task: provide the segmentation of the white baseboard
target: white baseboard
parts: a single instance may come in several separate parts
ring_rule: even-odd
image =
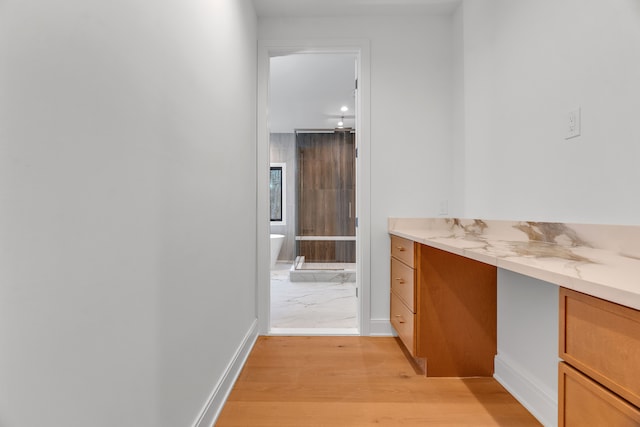
[[[369,335],[372,336],[397,336],[391,325],[389,319],[371,319],[369,323],[370,324]]]
[[[359,334],[357,328],[271,328],[269,335],[278,336],[358,336]]]
[[[249,355],[258,337],[257,328],[257,320],[254,320],[241,343],[217,384],[214,388],[209,398],[195,422],[193,427],[212,427],[217,419]]]
[[[494,378],[506,389],[536,418],[546,427],[557,427],[558,405],[557,397],[554,392],[530,375],[516,363],[503,355],[497,355],[494,360],[495,366],[495,371]]]

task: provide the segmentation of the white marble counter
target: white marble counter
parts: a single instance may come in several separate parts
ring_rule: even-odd
[[[604,299],[640,310],[640,226],[625,226],[482,220],[449,218],[388,218],[388,233],[456,254]]]

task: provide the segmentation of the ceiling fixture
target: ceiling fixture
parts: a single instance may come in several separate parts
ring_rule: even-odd
[[[346,106],[342,106],[341,109],[342,112],[345,112],[349,110],[350,109]]]
[[[344,126],[344,116],[342,116],[340,121],[338,123],[338,127],[341,128]]]

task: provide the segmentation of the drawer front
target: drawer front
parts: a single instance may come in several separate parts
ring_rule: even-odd
[[[412,356],[416,357],[415,344],[415,316],[397,296],[393,293],[391,293],[391,308],[390,312],[391,318],[391,323],[408,350]]]
[[[559,399],[559,427],[605,426],[612,427],[640,426],[640,410],[571,367],[564,363],[559,363],[559,389],[558,393]]]
[[[391,262],[391,291],[397,295],[407,305],[408,309],[414,313],[416,312],[415,307],[414,274],[414,270],[396,259],[392,257]]]
[[[640,344],[640,311],[636,310],[566,289],[560,288],[560,357],[576,368],[633,404],[640,407]]]
[[[411,267],[414,267],[414,242],[410,240],[402,238],[397,236],[391,235],[391,255]]]

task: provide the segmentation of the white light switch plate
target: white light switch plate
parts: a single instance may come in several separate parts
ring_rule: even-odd
[[[448,215],[448,200],[441,200],[440,203],[439,215]]]
[[[565,139],[575,138],[574,137],[580,136],[581,128],[581,115],[580,108],[572,110],[568,113],[567,118],[567,131]]]

